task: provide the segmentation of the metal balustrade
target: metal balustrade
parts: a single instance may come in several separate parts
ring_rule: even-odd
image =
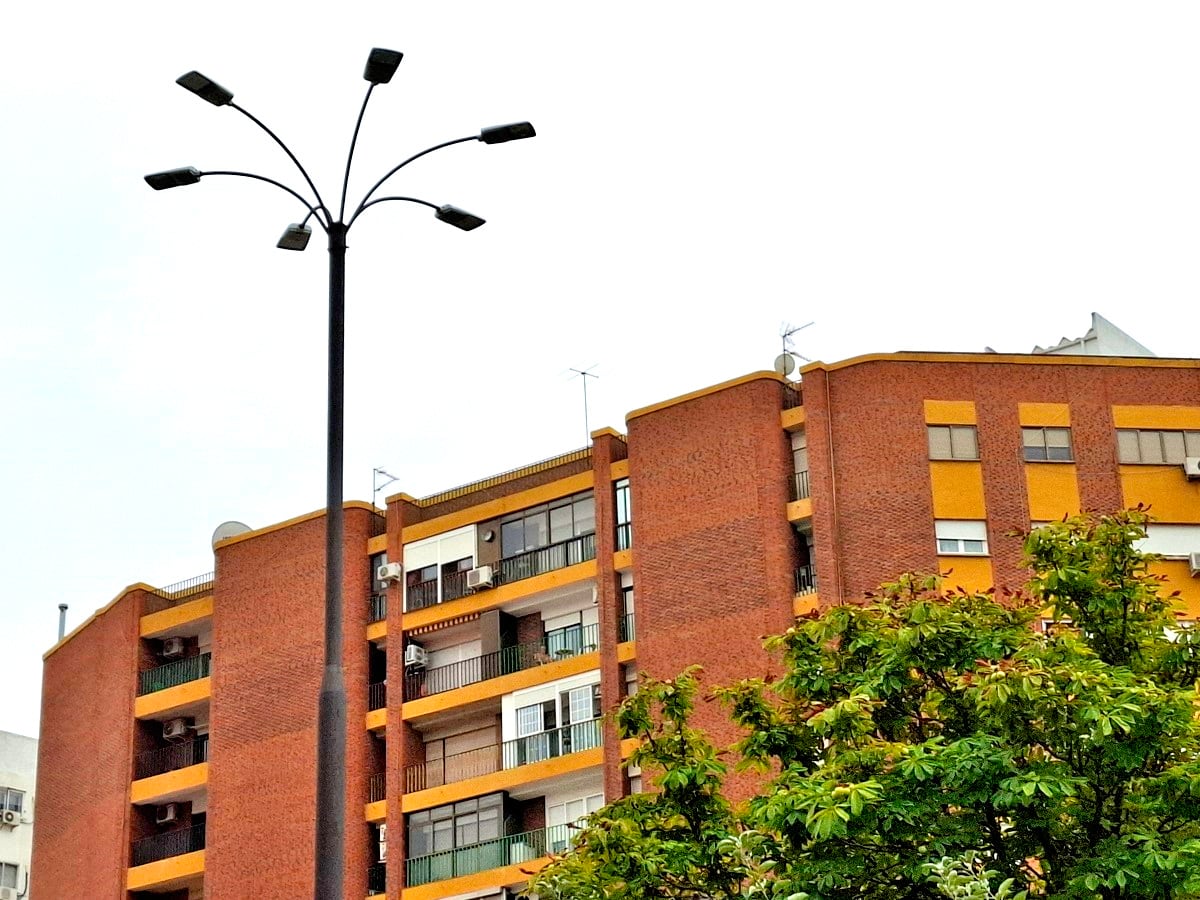
[[[801,472],[797,472],[790,476],[789,481],[790,500],[795,501],[810,498],[809,472],[806,470]]]
[[[369,595],[368,608],[370,622],[384,621],[387,616],[387,592],[382,592]]]
[[[380,682],[374,683],[368,685],[368,709],[372,711],[386,707],[386,680]]]
[[[149,836],[133,843],[130,865],[137,866],[180,855],[205,849],[205,824],[199,824],[191,827]]]
[[[369,776],[368,787],[368,803],[375,803],[386,799],[386,773],[376,773]]]
[[[445,602],[466,596],[469,591],[467,584],[467,571],[450,572],[442,574],[442,601]]]
[[[411,671],[406,674],[404,684],[404,700],[411,700],[444,692],[464,686],[596,650],[599,644],[597,625],[567,627],[547,633],[540,640],[506,648],[476,657],[424,670]]]
[[[630,549],[632,545],[632,523],[624,523],[616,525],[615,534],[615,550],[620,551]]]
[[[783,410],[799,407],[803,405],[803,398],[801,386],[798,384],[788,384],[783,386],[783,396],[782,400]]]
[[[210,676],[211,664],[211,653],[205,653],[197,656],[183,658],[139,673],[138,695],[144,695]]]
[[[135,758],[134,779],[140,779],[150,777],[208,761],[209,735],[202,735],[190,741],[172,744],[158,749],[141,753]]]
[[[590,533],[512,556],[500,560],[497,567],[499,583],[504,584],[522,580],[594,559],[596,555],[595,534]]]
[[[406,611],[414,611],[435,605],[439,602],[438,585],[438,580],[435,578],[430,580],[408,585],[406,589],[405,606]]]
[[[150,613],[159,611],[212,592],[214,584],[215,573],[209,572],[173,584],[163,588],[157,588],[144,599],[143,613]]]
[[[619,638],[621,642],[636,641],[635,620],[635,613],[629,613],[624,615],[620,621],[620,629]]]
[[[810,564],[796,569],[795,574],[795,591],[796,595],[801,595],[813,593],[817,591],[817,580],[814,567]]]
[[[407,859],[406,864],[406,886],[411,887],[533,860],[551,853],[563,852],[570,847],[575,828],[569,825],[557,825],[475,843],[450,850]]]
[[[430,760],[405,767],[406,792],[424,790],[512,768],[602,746],[603,736],[602,720],[594,719],[555,729]]]
[[[386,863],[382,862],[370,864],[367,870],[367,891],[369,896],[384,894],[386,891]]]

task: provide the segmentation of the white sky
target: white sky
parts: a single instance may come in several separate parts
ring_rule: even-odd
[[[530,119],[540,132],[536,141],[453,147],[408,168],[389,188],[484,215],[486,227],[463,234],[410,204],[382,204],[354,225],[348,263],[346,496],[369,500],[373,466],[401,476],[388,490],[422,495],[583,445],[582,389],[566,370],[600,363],[589,386],[591,427],[623,427],[626,411],[772,364],[782,321],[817,323],[799,335],[798,352],[822,360],[900,349],[1023,351],[1084,332],[1096,309],[1162,356],[1197,356],[1200,210],[1200,8],[1193,3],[651,2],[228,3],[69,3],[12,5],[0,34],[0,251],[4,275],[0,360],[2,522],[0,620],[6,674],[0,729],[36,734],[41,654],[54,642],[59,602],[70,603],[70,628],[135,580],[164,585],[211,569],[210,534],[226,518],[261,526],[323,506],[326,254],[319,232],[304,255],[274,249],[276,238],[303,210],[282,192],[237,178],[156,194],[141,175],[182,165],[250,170],[302,186],[284,155],[236,111],[211,107],[173,84],[192,67],[220,82],[291,144],[332,204],[362,91],[361,68],[372,45],[406,52],[396,79],[376,91],[364,125],[350,190],[354,198],[409,153],[487,125]]]

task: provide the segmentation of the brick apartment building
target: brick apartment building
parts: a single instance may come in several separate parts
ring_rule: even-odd
[[[1019,540],[1008,532],[1076,512],[1150,504],[1156,519],[1148,545],[1166,556],[1154,566],[1182,596],[1185,617],[1200,609],[1200,361],[1100,356],[899,353],[807,366],[800,386],[760,372],[629,413],[626,434],[598,430],[591,447],[425,498],[392,495],[384,518],[364,503],[346,503],[345,650],[348,697],[347,898],[500,898],[569,838],[568,824],[641,783],[619,767],[624,748],[602,716],[636,685],[637,671],[667,677],[696,662],[714,683],[768,671],[759,638],[787,627],[797,613],[852,598],[905,570],[953,571],[950,582],[972,588],[1024,584]],[[46,654],[33,869],[43,898],[302,898],[311,896],[316,704],[322,661],[323,513],[313,513],[217,542],[214,574],[165,589],[133,584]],[[717,709],[701,704],[702,721],[720,739],[732,738]],[[377,570],[390,560],[402,564],[381,582]]]

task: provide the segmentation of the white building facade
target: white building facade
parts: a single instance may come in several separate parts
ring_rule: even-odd
[[[32,896],[30,870],[38,741],[33,738],[6,732],[0,732],[0,900],[27,900]]]

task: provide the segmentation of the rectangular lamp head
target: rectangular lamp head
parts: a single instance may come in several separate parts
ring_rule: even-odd
[[[381,48],[372,48],[364,72],[364,79],[374,84],[382,84],[387,83],[391,80],[401,61],[403,56],[402,52]]]
[[[466,211],[451,205],[444,205],[438,209],[435,215],[440,220],[448,223],[464,231],[470,231],[484,224],[485,220]]]
[[[483,128],[478,139],[485,143],[493,144],[534,137],[537,133],[530,122],[520,122],[506,125]]]
[[[184,167],[147,175],[143,178],[149,186],[156,190],[161,190],[198,183],[201,177],[201,173],[193,167]]]
[[[193,70],[179,77],[176,83],[214,105],[221,106],[229,104],[232,100],[233,94],[229,91],[197,71]]]
[[[296,251],[303,251],[306,247],[313,232],[308,225],[290,224],[277,243],[277,248]]]

